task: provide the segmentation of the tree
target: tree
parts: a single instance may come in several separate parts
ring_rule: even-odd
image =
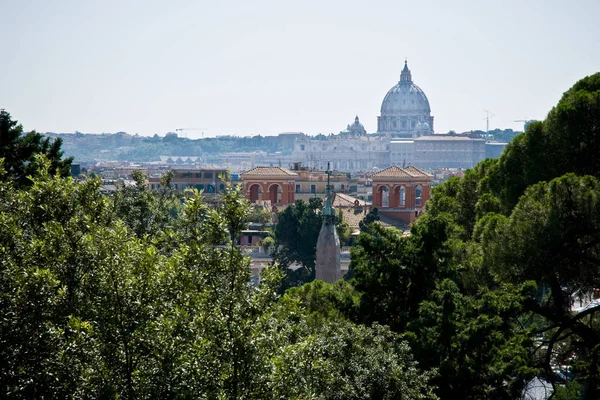
[[[265,224],[271,222],[271,214],[268,210],[263,207],[258,206],[254,206],[251,210],[248,217],[248,221],[251,222]]]
[[[178,220],[162,234],[141,236],[116,216],[112,200],[100,193],[101,181],[93,178],[79,183],[50,174],[50,162],[40,155],[37,159],[39,166],[30,186],[15,188],[10,181],[0,180],[0,358],[0,392],[3,398],[206,398],[245,399],[290,397],[315,398],[431,398],[430,372],[418,370],[405,343],[385,328],[358,327],[349,322],[313,316],[293,297],[279,302],[275,293],[282,275],[277,267],[265,268],[259,288],[252,286],[248,259],[235,244],[241,231],[245,228],[249,206],[238,188],[227,187],[219,206],[207,205],[195,189],[185,199]],[[353,296],[351,288],[345,289],[349,299]],[[147,196],[161,196],[153,191]]]
[[[4,168],[6,172],[6,179],[10,179],[18,186],[26,185],[30,184],[28,177],[34,174],[38,167],[36,155],[43,154],[50,162],[50,170],[54,173],[58,173],[62,176],[69,176],[72,158],[62,159],[63,153],[61,149],[62,142],[61,138],[53,140],[49,138],[45,138],[40,134],[34,131],[24,134],[22,125],[18,124],[18,121],[12,119],[10,114],[3,109],[0,109],[0,158],[4,158]]]
[[[283,290],[289,287],[299,286],[315,279],[316,244],[322,224],[322,216],[319,212],[323,205],[322,199],[314,197],[310,199],[308,204],[301,200],[297,200],[294,204],[288,206],[279,216],[279,221],[275,228],[275,238],[277,249],[274,254],[274,259],[284,272]],[[294,270],[289,269],[293,264],[300,265]]]
[[[354,274],[352,282],[356,289],[364,293],[361,299],[361,310],[364,321],[369,323],[374,321],[388,325],[396,332],[402,332],[409,321],[417,316],[420,302],[427,298],[435,288],[436,279],[442,279],[453,275],[453,264],[452,249],[448,240],[454,227],[448,217],[443,215],[437,217],[425,215],[413,227],[410,237],[404,237],[401,231],[371,223],[367,232],[361,232],[351,250],[351,260],[350,267]]]
[[[375,324],[371,326],[352,324],[348,318],[353,315],[358,305],[359,294],[348,282],[341,281],[331,284],[320,281],[314,281],[301,287],[289,289],[278,303],[280,316],[277,320],[284,324],[277,329],[286,339],[281,340],[281,351],[275,354],[273,366],[273,398],[373,399],[437,399],[429,382],[436,372],[420,368],[413,360],[408,344],[386,327]]]
[[[600,328],[593,320],[600,307],[592,307],[574,315],[571,309],[575,296],[584,296],[600,286],[600,224],[600,183],[593,177],[577,177],[571,173],[547,183],[540,183],[529,188],[521,198],[509,217],[493,217],[481,221],[479,231],[485,251],[485,262],[501,279],[510,282],[521,282],[525,279],[534,279],[540,284],[540,290],[524,300],[524,305],[527,310],[548,320],[541,330],[546,336],[547,348],[542,365],[549,377],[555,376],[552,361],[559,358],[557,350],[562,347],[563,354],[576,351],[578,359],[577,367],[579,375],[585,377],[586,385],[585,398],[597,398],[600,391],[600,366],[598,362],[597,349],[600,344]],[[577,337],[576,341],[568,343],[571,336]]]
[[[370,224],[376,221],[380,220],[379,212],[377,207],[373,207],[365,216],[359,223],[359,228],[361,232],[364,231],[368,231],[369,227]]]
[[[407,336],[413,345],[416,356],[423,368],[436,368],[440,372],[431,382],[438,387],[436,392],[442,399],[514,399],[519,397],[526,384],[536,373],[537,369],[532,366],[532,331],[520,329],[518,319],[522,312],[522,302],[527,293],[535,290],[535,283],[527,283],[518,288],[508,284],[495,290],[490,290],[482,287],[476,297],[461,293],[457,283],[445,278],[428,299],[419,306],[419,317],[411,321]]]
[[[132,230],[138,238],[159,236],[165,232],[167,228],[173,225],[177,217],[177,210],[181,204],[176,191],[171,188],[172,173],[165,174],[161,179],[161,189],[154,192],[146,188],[147,177],[141,170],[133,170],[132,175],[135,184],[121,186],[113,197],[115,216],[125,222],[128,228]]]

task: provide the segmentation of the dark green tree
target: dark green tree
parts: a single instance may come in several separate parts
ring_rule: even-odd
[[[22,125],[17,121],[12,119],[10,114],[3,109],[0,109],[0,158],[4,158],[5,179],[12,179],[17,186],[29,185],[31,183],[28,177],[34,175],[39,166],[36,157],[37,154],[42,154],[51,162],[50,171],[53,173],[58,173],[62,176],[69,176],[72,158],[62,159],[63,153],[61,149],[62,139],[57,139],[53,140],[34,131],[24,134]]]
[[[273,255],[275,260],[284,272],[283,291],[289,287],[299,286],[315,279],[316,244],[322,224],[322,216],[320,212],[323,205],[322,199],[314,197],[310,199],[308,204],[299,199],[279,214],[279,220],[275,228],[275,239],[276,249]],[[289,268],[295,265],[294,270]]]

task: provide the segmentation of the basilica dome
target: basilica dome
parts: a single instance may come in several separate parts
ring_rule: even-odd
[[[400,81],[388,91],[382,103],[381,110],[381,114],[378,118],[378,133],[383,134],[389,134],[393,136],[411,136],[418,123],[422,122],[421,128],[425,126],[432,131],[433,121],[429,101],[423,90],[413,83],[411,73],[406,62],[401,72]]]

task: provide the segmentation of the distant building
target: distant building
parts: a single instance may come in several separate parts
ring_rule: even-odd
[[[407,224],[413,222],[421,214],[427,200],[429,199],[433,176],[418,168],[411,166],[404,168],[396,166],[391,166],[372,175],[373,182],[372,191],[372,206],[377,207],[382,214]]]
[[[171,182],[171,187],[178,191],[182,191],[193,188],[203,192],[206,195],[216,195],[225,189],[226,181],[222,178],[227,177],[228,173],[226,169],[172,169],[173,174],[173,178]],[[149,177],[147,183],[148,189],[153,190],[161,189],[160,177]]]
[[[485,159],[485,141],[482,139],[470,137],[466,135],[428,135],[414,139],[414,165],[420,168],[431,170],[438,168],[471,168],[479,162]]]
[[[310,169],[304,166],[299,162],[293,164],[292,171],[299,175],[295,180],[295,198],[308,201],[310,197],[325,197],[327,193],[327,172],[318,170]],[[333,190],[337,193],[341,193],[356,192],[357,188],[356,181],[351,179],[349,173],[339,172],[333,172],[330,176],[331,185]]]
[[[504,150],[507,145],[507,143],[492,142],[487,142],[485,145],[485,158],[499,158],[502,154]]]
[[[431,114],[430,104],[426,95],[418,86],[413,83],[411,73],[405,60],[405,64],[401,73],[399,82],[388,91],[382,103],[381,112],[377,122],[377,133],[381,136],[402,137],[406,138],[415,137],[415,132],[420,131],[423,133],[433,133],[434,129],[433,122],[434,118]]]
[[[357,116],[353,124],[348,126],[347,130],[343,131],[338,135],[330,135],[323,140],[307,136],[298,137],[294,144],[293,159],[311,168],[325,170],[329,161],[333,170],[344,171],[364,171],[383,166],[389,165],[389,141],[372,135],[367,135]]]
[[[392,140],[390,143],[390,163],[396,165],[404,167],[405,166],[414,164],[414,140]]]
[[[290,170],[279,167],[262,167],[258,166],[241,174],[244,195],[246,199],[252,203],[259,204],[265,202],[273,206],[285,206],[295,201],[295,180],[298,175]]]
[[[198,163],[202,162],[201,161],[200,157],[192,156],[160,156],[160,161],[163,163],[167,164],[186,165],[192,165]]]

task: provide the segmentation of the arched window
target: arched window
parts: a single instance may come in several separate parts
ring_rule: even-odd
[[[406,205],[406,191],[405,187],[401,187],[399,190],[399,205],[403,207]]]
[[[381,197],[381,207],[382,207],[386,208],[389,207],[389,191],[387,186],[380,186],[379,189]]]
[[[422,188],[420,185],[416,187],[415,194],[415,205],[417,206],[421,206],[422,204]]]

